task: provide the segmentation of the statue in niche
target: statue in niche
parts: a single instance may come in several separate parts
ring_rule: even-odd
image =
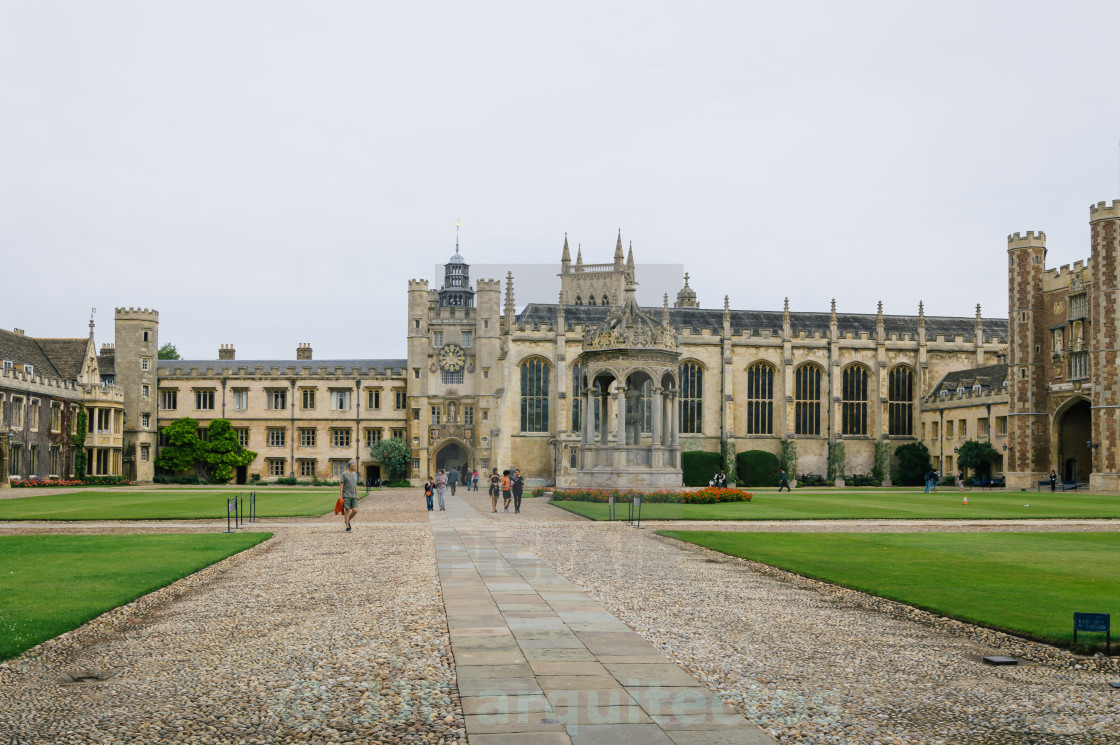
[[[447,419],[449,424],[457,424],[457,419],[456,417],[457,413],[457,408],[455,402],[449,402],[447,406]]]

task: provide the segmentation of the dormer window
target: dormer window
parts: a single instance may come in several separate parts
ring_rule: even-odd
[[[982,385],[978,383],[973,386],[972,391],[974,394],[978,395],[982,393]]]
[[[958,395],[962,395],[964,394],[965,390],[963,386],[959,386],[956,390],[956,394]]]

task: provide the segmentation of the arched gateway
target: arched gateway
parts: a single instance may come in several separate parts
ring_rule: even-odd
[[[615,411],[614,422],[606,416],[597,417],[586,415],[582,418],[582,434],[577,453],[577,484],[586,487],[678,487],[682,481],[676,400],[678,357],[676,335],[667,318],[668,308],[663,309],[663,320],[659,322],[642,312],[636,301],[633,281],[628,279],[623,302],[598,326],[584,333],[582,353],[577,361],[582,372],[580,384],[584,412],[594,412],[593,401],[598,398],[600,412]]]

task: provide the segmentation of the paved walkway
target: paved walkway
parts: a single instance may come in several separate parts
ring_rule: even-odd
[[[484,518],[458,497],[448,497],[447,512],[433,512],[431,519],[438,568],[468,738],[471,745],[501,745],[517,743],[591,745],[633,744],[666,745],[760,745],[774,740],[724,704],[712,692],[508,534],[501,525]]]

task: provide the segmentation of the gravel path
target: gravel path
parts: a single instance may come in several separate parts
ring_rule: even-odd
[[[1023,653],[1026,647],[1049,648],[951,622],[942,628],[928,614],[857,593],[621,526],[583,525],[510,525],[511,533],[651,642],[783,742],[880,744],[941,743],[958,745],[1120,743],[1120,696],[1107,685],[1120,674],[1085,670],[1052,661],[998,669],[980,664],[980,655]]]
[[[285,530],[242,561],[232,556],[228,570],[206,570],[173,602],[154,606],[99,636],[96,624],[84,627],[37,658],[26,656],[0,670],[0,743],[286,743],[369,742],[445,744],[466,741],[429,528],[406,526],[364,526],[357,522],[354,530]],[[85,673],[111,675],[105,683],[68,683],[68,677]]]

